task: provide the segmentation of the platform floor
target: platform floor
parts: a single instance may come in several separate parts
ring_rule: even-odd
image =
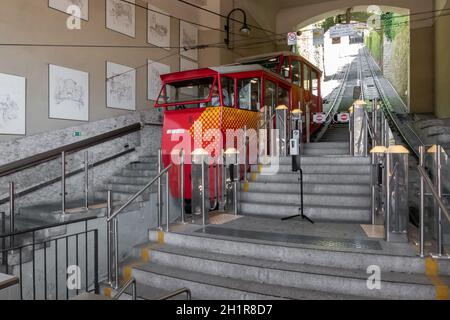
[[[275,243],[289,246],[351,252],[401,256],[417,256],[417,248],[412,242],[394,243],[368,235],[364,230],[362,225],[356,224],[328,223],[318,223],[312,224],[299,218],[285,221],[249,216],[238,216],[234,219],[229,219],[222,224],[208,225],[204,231],[201,225],[201,220],[197,217],[194,224],[191,223],[192,218],[186,219],[189,223],[185,225],[178,224],[173,226],[171,232],[193,234],[213,238],[232,238],[236,241],[242,241],[260,243]]]

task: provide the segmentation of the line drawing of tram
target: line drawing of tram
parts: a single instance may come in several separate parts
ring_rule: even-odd
[[[173,73],[161,75],[162,87],[154,108],[164,108],[164,120],[161,149],[164,168],[173,163],[173,154],[183,149],[186,164],[184,168],[184,195],[187,213],[191,213],[190,202],[193,197],[191,183],[191,156],[194,151],[202,148],[208,151],[211,158],[223,157],[223,151],[231,145],[236,149],[240,149],[238,138],[230,143],[227,139],[227,130],[241,131],[245,128],[257,132],[264,127],[277,130],[276,110],[281,106],[289,113],[299,108],[304,115],[307,110],[311,113],[323,112],[321,93],[321,84],[322,72],[301,56],[288,52],[279,52],[244,58],[235,64]],[[223,193],[217,182],[222,178],[212,162],[209,171],[209,195],[213,208],[217,207],[219,196]],[[176,199],[180,197],[179,167],[175,165],[171,168],[170,181],[170,192]],[[265,143],[265,155],[270,154],[270,134]],[[314,133],[321,126],[310,123],[310,134]],[[209,132],[213,130],[222,132],[222,139]],[[241,177],[247,174],[240,168]],[[257,159],[253,159],[251,164],[257,164]]]

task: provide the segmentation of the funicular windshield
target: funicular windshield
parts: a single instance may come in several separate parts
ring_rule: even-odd
[[[166,106],[168,110],[198,108],[213,106],[220,106],[220,96],[219,98],[215,77],[207,77],[205,78],[198,78],[166,83],[163,87],[160,95],[158,99],[158,105]]]

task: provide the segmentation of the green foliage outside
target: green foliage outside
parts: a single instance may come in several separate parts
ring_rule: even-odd
[[[383,42],[382,36],[379,32],[375,31],[371,31],[368,37],[365,38],[365,44],[378,64],[381,65],[382,61],[382,40]]]
[[[391,55],[391,61],[394,63],[391,63],[393,78],[389,79],[405,103],[407,103],[408,97],[408,91],[409,67],[410,45],[410,35],[409,26],[407,25],[396,29],[396,35],[393,42],[393,46]]]

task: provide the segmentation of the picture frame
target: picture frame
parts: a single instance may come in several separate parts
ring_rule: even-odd
[[[120,0],[105,0],[105,27],[111,30],[122,34],[132,38],[136,38],[136,11],[135,0],[127,0],[127,2]]]
[[[26,116],[27,94],[27,79],[21,76],[3,73],[0,73],[0,135],[26,135]]]
[[[89,91],[90,76],[88,72],[86,72],[66,67],[49,64],[48,79],[48,84],[49,118],[54,119],[80,121],[89,122],[89,104],[90,100]]]

